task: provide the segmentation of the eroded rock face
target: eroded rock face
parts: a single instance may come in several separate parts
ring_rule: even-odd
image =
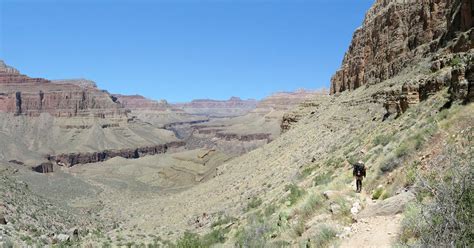
[[[144,109],[149,110],[163,110],[163,111],[171,108],[171,106],[166,100],[162,100],[158,101],[152,100],[140,95],[129,95],[113,94],[112,96],[116,98],[125,108],[133,110],[140,110]],[[178,109],[173,109],[174,111],[178,111]]]
[[[34,172],[35,171],[41,173],[49,173],[53,172],[53,164],[50,162],[45,162],[32,168]]]
[[[331,79],[331,94],[348,90],[353,90],[363,85],[379,83],[398,74],[416,59],[427,57],[444,45],[450,40],[456,37],[458,32],[464,32],[473,28],[473,17],[474,8],[471,0],[377,0],[366,15],[362,27],[356,30],[349,48],[344,57],[341,67]],[[472,32],[459,38],[457,42],[451,49],[455,52],[464,52],[473,48]]]
[[[91,163],[100,162],[116,157],[121,157],[129,159],[137,158],[149,155],[162,154],[185,146],[186,143],[181,141],[177,141],[164,144],[155,145],[136,148],[127,148],[121,149],[107,150],[95,152],[86,152],[72,153],[53,155],[48,155],[47,159],[56,163],[61,166],[65,166],[69,167],[73,166],[77,164],[84,164]]]
[[[4,64],[4,62],[0,60],[0,112],[13,113],[17,115],[38,116],[42,113],[48,113],[56,117],[90,116],[101,117],[113,116],[126,114],[126,110],[118,103],[105,91],[99,90],[93,82],[86,80],[69,80],[51,81],[39,78],[31,78],[21,74],[15,69]]]
[[[295,108],[287,112],[283,115],[282,120],[280,125],[281,133],[284,133],[291,129],[291,127],[301,120],[301,119],[310,115],[317,115],[321,110],[321,104],[329,100],[329,94],[321,94],[315,96],[312,98],[304,101]]]

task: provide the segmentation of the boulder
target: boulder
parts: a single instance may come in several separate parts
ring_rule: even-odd
[[[54,239],[58,242],[61,242],[59,243],[70,241],[70,236],[66,234],[59,234],[57,235],[56,235]]]
[[[411,192],[404,192],[400,194],[389,198],[388,198],[373,205],[371,205],[362,210],[357,216],[358,219],[376,216],[385,216],[398,214],[403,212],[407,204],[411,201],[415,199],[415,195]]]

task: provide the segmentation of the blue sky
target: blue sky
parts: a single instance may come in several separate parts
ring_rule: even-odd
[[[96,81],[101,88],[113,93],[140,94],[153,99],[166,99],[172,102],[179,102],[199,98],[227,99],[231,96],[260,99],[276,91],[289,91],[301,88],[314,88],[329,87],[331,75],[339,68],[343,56],[349,45],[353,32],[362,22],[365,12],[374,0],[190,0],[158,1],[66,0],[62,1],[46,0],[0,0],[0,58],[29,76],[52,79],[85,78]]]

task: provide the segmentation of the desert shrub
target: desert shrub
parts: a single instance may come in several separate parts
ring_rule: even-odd
[[[226,241],[226,234],[228,231],[221,228],[217,228],[208,233],[201,238],[201,243],[202,247],[209,247],[214,244],[223,243]]]
[[[413,165],[408,168],[405,173],[405,187],[414,185],[416,180],[417,163],[413,163]]]
[[[382,134],[377,136],[376,136],[373,141],[374,146],[376,146],[380,145],[385,146],[391,142],[392,140],[392,135],[386,135]]]
[[[266,217],[270,216],[276,212],[277,208],[278,207],[274,204],[272,203],[268,205],[264,210],[264,214]]]
[[[444,109],[440,111],[437,116],[438,118],[438,120],[443,120],[447,118],[449,114],[449,110],[448,109]]]
[[[421,206],[415,203],[413,204],[409,204],[406,208],[403,214],[403,219],[401,225],[401,231],[398,238],[401,243],[406,245],[410,244],[413,245],[420,236],[422,232],[426,229],[426,224],[421,217]]]
[[[331,182],[332,180],[332,174],[331,172],[327,172],[318,175],[314,177],[313,181],[313,185],[316,186],[321,185],[325,185]]]
[[[211,228],[218,226],[224,225],[235,221],[236,219],[236,218],[225,215],[223,216],[219,216],[217,221],[216,221],[211,224]]]
[[[307,167],[304,169],[303,170],[301,174],[303,178],[310,176],[312,174],[316,167],[312,166],[313,167]]]
[[[285,191],[290,191],[290,193],[287,198],[286,201],[289,201],[291,205],[295,204],[305,193],[305,190],[301,188],[294,184],[290,184],[285,187]]]
[[[377,199],[381,198],[382,194],[386,192],[385,191],[383,187],[377,187],[374,191],[372,195],[372,199],[376,200]]]
[[[339,220],[347,223],[348,224],[352,222],[351,214],[350,210],[351,206],[349,202],[344,197],[340,196],[335,199],[335,203],[340,206],[339,212],[334,215],[339,219]]]
[[[189,232],[185,232],[182,237],[177,240],[175,245],[171,245],[171,247],[182,248],[198,248],[209,247],[215,244],[224,243],[226,239],[226,233],[229,231],[219,228],[217,228],[202,236],[195,233]]]
[[[200,238],[198,234],[189,232],[185,232],[181,238],[176,241],[176,248],[200,248],[202,247]]]
[[[337,232],[335,229],[327,225],[321,225],[318,229],[318,234],[309,239],[309,245],[305,246],[307,247],[328,247],[332,240],[336,238]]]
[[[252,197],[252,198],[248,204],[246,210],[248,211],[252,209],[254,209],[258,207],[262,204],[262,199],[261,199],[257,197]]]
[[[318,194],[311,194],[306,200],[299,210],[302,217],[306,219],[313,215],[316,210],[320,207],[321,207],[323,200],[322,196]]]
[[[293,223],[292,228],[294,232],[297,236],[302,236],[305,231],[305,226],[304,219],[300,217],[300,218],[297,219],[296,222]]]
[[[344,162],[344,159],[341,157],[331,157],[325,161],[324,165],[329,168],[337,168],[341,167]]]
[[[399,158],[403,157],[409,153],[409,149],[410,149],[409,145],[406,143],[402,143],[395,149],[394,153],[397,158]]]
[[[278,248],[291,247],[291,243],[287,241],[283,240],[276,240],[278,241],[274,241],[268,244],[268,247],[274,248]]]
[[[384,160],[381,164],[380,170],[384,173],[390,172],[394,170],[396,168],[402,163],[401,159],[395,156],[390,156]]]
[[[452,58],[449,63],[451,65],[449,66],[455,67],[461,64],[462,63],[462,59],[460,57],[456,56],[457,57]]]
[[[267,244],[270,234],[273,230],[271,224],[267,222],[267,220],[257,215],[251,215],[247,218],[248,222],[247,226],[241,228],[236,232],[235,239],[236,240],[235,247],[263,247]]]
[[[439,176],[436,178],[419,176],[417,188],[417,192],[429,192],[429,194],[425,194],[425,199],[419,197],[415,206],[408,209],[403,220],[402,233],[400,236],[400,243],[409,245],[418,244],[423,247],[470,247],[474,242],[474,225],[472,221],[474,217],[474,169],[470,163],[472,160],[472,153],[457,153],[452,151],[435,163],[443,164],[450,169],[443,171],[438,164],[434,164],[435,172]]]

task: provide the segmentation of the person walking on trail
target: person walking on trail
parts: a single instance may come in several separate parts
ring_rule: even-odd
[[[366,171],[364,163],[362,161],[358,161],[357,163],[353,165],[354,169],[353,170],[353,175],[356,179],[356,188],[357,186],[356,192],[359,193],[361,192],[362,188],[362,181],[365,176],[366,178]]]

